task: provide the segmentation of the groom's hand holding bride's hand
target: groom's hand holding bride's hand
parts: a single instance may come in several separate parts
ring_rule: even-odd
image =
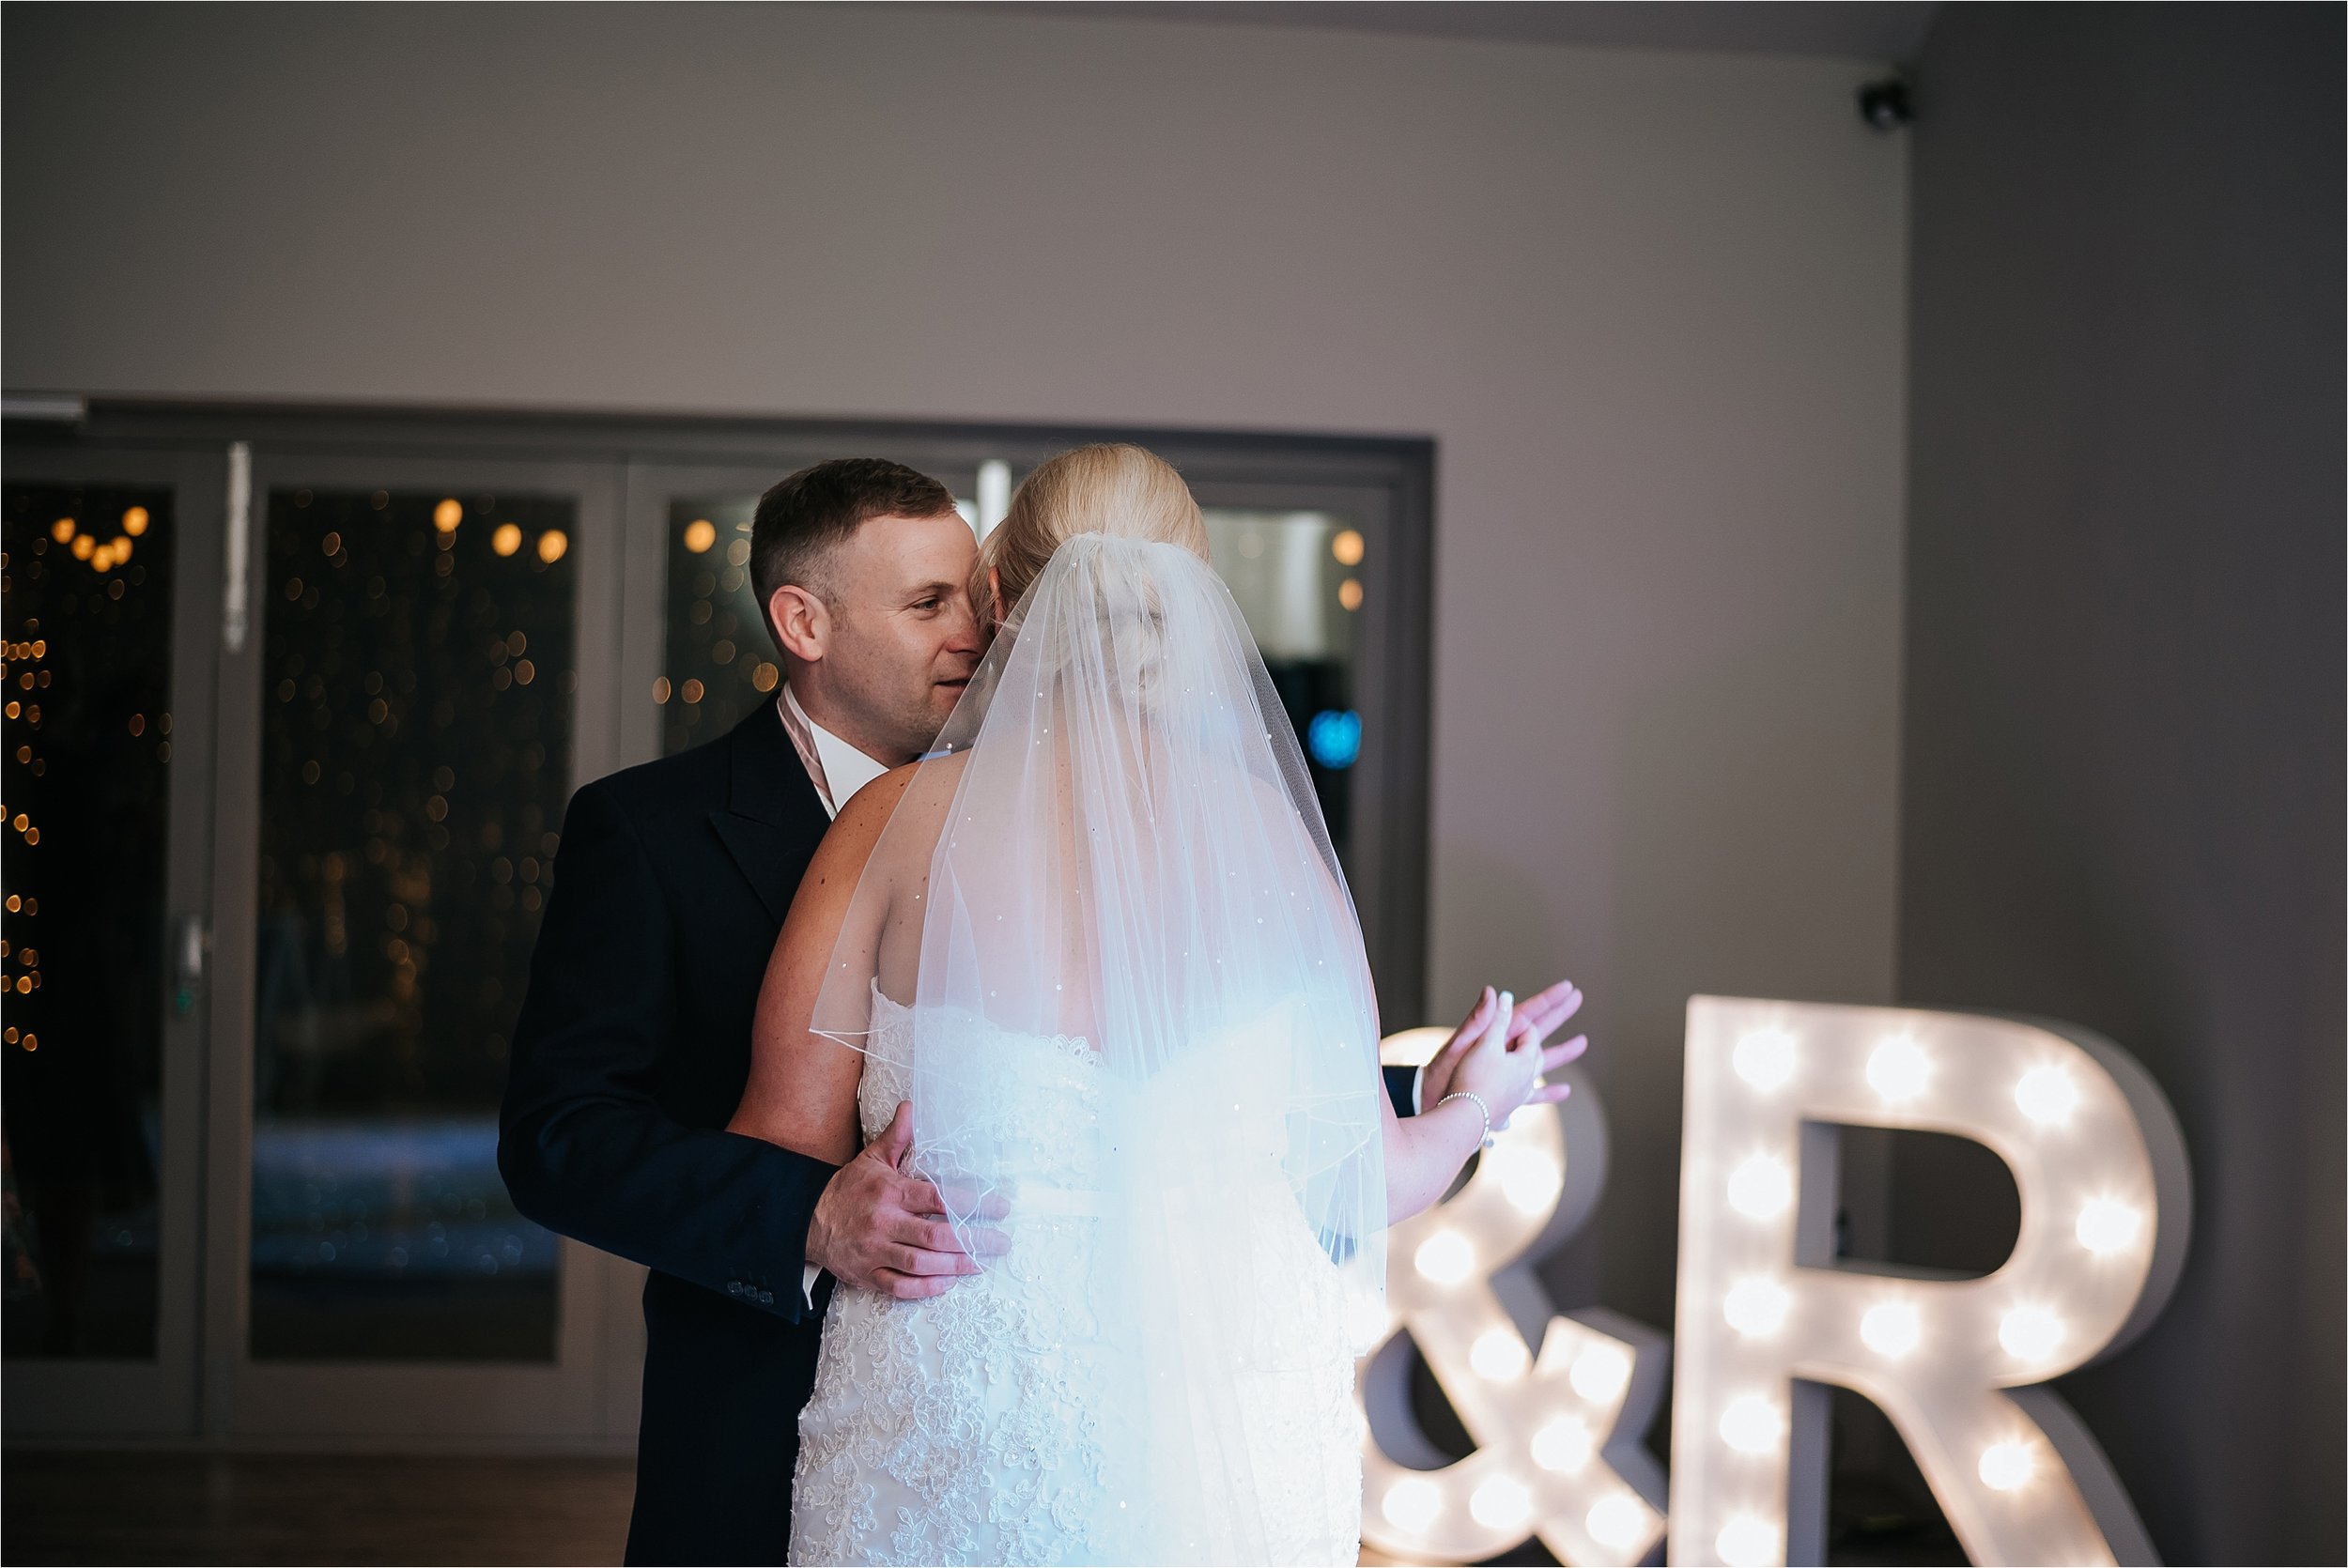
[[[842,1282],[905,1300],[941,1295],[957,1277],[980,1272],[980,1262],[965,1252],[945,1214],[947,1207],[934,1184],[902,1173],[901,1164],[912,1143],[911,1104],[901,1102],[888,1128],[833,1176],[818,1200],[809,1227],[806,1258]],[[998,1229],[974,1228],[971,1236],[981,1253],[991,1256],[1007,1252],[1010,1241]],[[1001,1219],[1006,1211],[1000,1198],[989,1197],[980,1210],[988,1219]]]
[[[1589,1043],[1584,1034],[1553,1045],[1545,1044],[1547,1037],[1577,1013],[1584,998],[1569,980],[1562,980],[1516,1004],[1506,1040],[1507,1050],[1538,1052],[1540,1076],[1556,1071],[1583,1054]],[[1454,1080],[1461,1063],[1484,1038],[1498,1003],[1497,992],[1487,987],[1472,1013],[1421,1071],[1419,1104],[1431,1107],[1460,1084]],[[1568,1084],[1538,1082],[1523,1103],[1557,1103],[1571,1094]],[[1506,1126],[1507,1115],[1495,1106],[1496,1125]]]

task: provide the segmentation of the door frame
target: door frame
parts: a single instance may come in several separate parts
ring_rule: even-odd
[[[659,715],[650,692],[663,657],[668,495],[759,490],[799,466],[852,452],[887,452],[966,493],[982,462],[1003,460],[1020,477],[1052,453],[1089,440],[1134,440],[1173,462],[1208,506],[1343,509],[1367,537],[1378,566],[1355,646],[1361,711],[1387,735],[1354,777],[1354,879],[1383,1015],[1391,1022],[1424,1017],[1427,937],[1434,442],[1427,438],[1232,433],[1126,426],[682,416],[97,398],[65,401],[79,416],[5,421],[8,477],[177,476],[189,546],[175,601],[174,877],[186,855],[190,909],[209,915],[214,983],[166,1049],[168,1111],[194,1129],[169,1157],[165,1241],[179,1237],[163,1289],[173,1383],[147,1363],[8,1362],[9,1440],[174,1440],[244,1447],[624,1449],[634,1437],[641,1351],[641,1268],[565,1239],[561,1248],[561,1347],[552,1364],[252,1361],[247,1337],[261,678],[268,490],[290,484],[525,491],[570,484],[579,500],[579,670],[571,787],[659,754]],[[224,651],[223,604],[230,443],[248,443],[252,468],[244,578],[251,620],[241,651]],[[183,820],[180,780],[200,771],[208,792]]]

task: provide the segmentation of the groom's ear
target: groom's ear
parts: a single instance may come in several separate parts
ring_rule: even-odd
[[[820,597],[798,585],[787,583],[777,586],[768,602],[768,616],[780,651],[801,662],[816,663],[825,656],[830,631],[828,610]]]

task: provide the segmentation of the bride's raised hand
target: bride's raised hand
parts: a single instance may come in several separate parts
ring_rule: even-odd
[[[1431,1107],[1455,1086],[1452,1080],[1459,1064],[1482,1038],[1498,1000],[1498,992],[1487,986],[1467,1019],[1422,1069],[1418,1104]],[[1584,998],[1570,980],[1560,980],[1516,1004],[1508,1027],[1509,1039],[1519,1042],[1529,1036],[1544,1040],[1578,1012]],[[1539,1045],[1542,1073],[1552,1073],[1582,1055],[1588,1047],[1587,1036],[1578,1035],[1554,1045]],[[1531,1102],[1554,1103],[1569,1096],[1569,1085],[1558,1083],[1537,1085]]]
[[[1514,1027],[1518,1015],[1511,994],[1501,992],[1488,1026],[1460,1059],[1446,1092],[1468,1092],[1481,1099],[1490,1117],[1491,1131],[1506,1129],[1513,1113],[1535,1098],[1543,1068],[1545,1027],[1537,1019],[1527,1027]]]

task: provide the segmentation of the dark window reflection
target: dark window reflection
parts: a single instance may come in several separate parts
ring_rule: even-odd
[[[1351,871],[1352,780],[1366,743],[1355,700],[1355,623],[1366,598],[1367,546],[1363,533],[1340,516],[1316,511],[1279,512],[1205,509],[1213,562],[1228,584],[1257,642],[1306,759],[1331,838],[1342,864]]]
[[[269,497],[252,1260],[252,1351],[258,1358],[551,1359],[556,1336],[556,1241],[516,1213],[494,1167],[495,1116],[570,777],[574,666],[573,502],[564,499],[290,489]]]
[[[0,968],[5,1068],[5,1340],[8,1354],[152,1359],[157,1339],[156,1264],[164,912],[169,783],[173,511],[168,489],[8,485],[0,569],[6,650],[0,650],[7,847],[0,860]]]
[[[1252,630],[1305,752],[1334,844],[1349,869],[1353,773],[1366,744],[1355,699],[1355,624],[1365,601],[1369,564],[1364,533],[1330,512],[1205,510],[1213,558]],[[653,692],[663,712],[663,750],[671,754],[723,734],[761,701],[772,701],[781,675],[748,573],[754,496],[677,499],[669,505],[664,666]]]
[[[762,701],[774,701],[781,672],[748,574],[754,496],[673,500],[669,507],[664,665],[653,694],[663,709],[663,752],[669,755],[723,734]]]

